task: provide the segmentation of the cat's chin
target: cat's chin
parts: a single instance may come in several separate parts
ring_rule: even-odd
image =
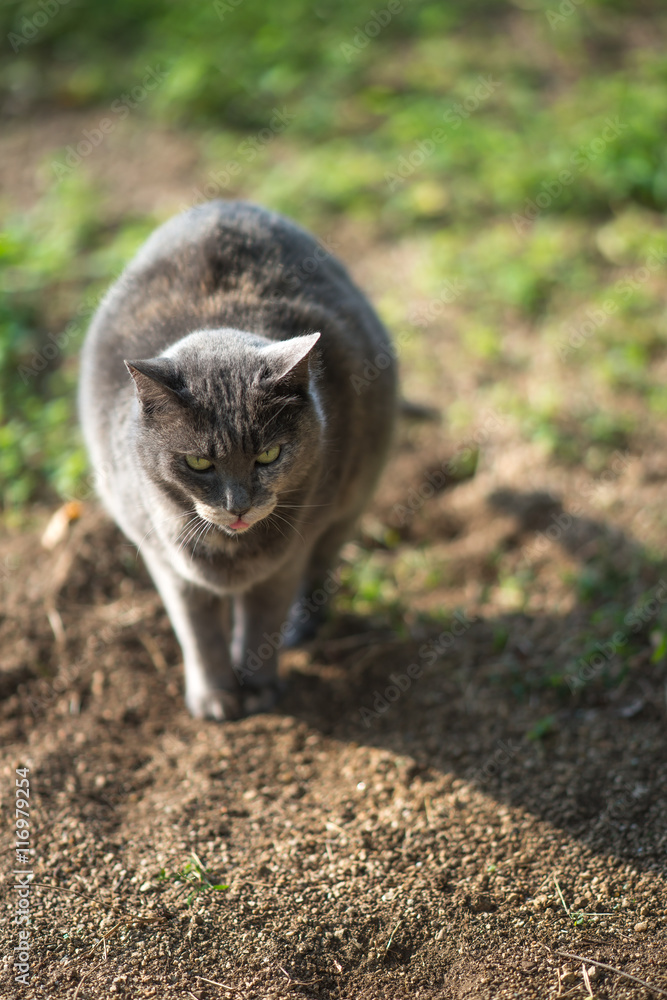
[[[217,528],[229,537],[237,537],[247,533],[254,525],[254,523],[246,523],[242,525],[235,526],[229,525],[216,525]]]

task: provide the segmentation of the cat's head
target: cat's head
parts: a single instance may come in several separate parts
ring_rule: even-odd
[[[145,474],[185,510],[193,511],[231,537],[250,529],[273,512],[281,495],[297,491],[319,460],[324,420],[317,388],[317,363],[313,351],[320,335],[316,333],[277,342],[233,329],[199,331],[189,334],[155,359],[125,361],[136,387],[136,449]]]

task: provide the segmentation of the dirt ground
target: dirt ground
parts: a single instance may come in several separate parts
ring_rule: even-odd
[[[390,465],[357,541],[344,552],[341,587],[321,636],[302,649],[284,652],[281,669],[290,687],[277,712],[222,725],[192,721],[184,710],[179,652],[163,609],[136,553],[90,500],[51,551],[39,541],[52,510],[35,511],[31,529],[8,531],[0,538],[0,741],[3,748],[0,794],[4,830],[13,827],[15,768],[29,768],[32,860],[30,985],[16,987],[11,956],[3,959],[1,996],[33,998],[351,998],[635,998],[667,995],[665,658],[655,646],[665,567],[654,554],[664,548],[667,435],[655,422],[598,468],[555,462],[502,412],[491,410],[464,441],[443,422],[403,423]],[[475,373],[436,361],[431,381],[407,360],[408,394],[432,403],[475,395]],[[389,256],[415,253],[408,244],[398,250],[377,246],[348,256],[357,277],[372,293],[381,288]],[[12,956],[17,940],[14,844],[5,838],[3,954]],[[373,598],[366,614],[350,582],[362,560],[399,587]],[[441,481],[436,474],[472,443],[480,452],[474,477]],[[612,599],[618,606],[622,642],[610,649],[610,633],[597,631],[596,613]],[[519,393],[545,372],[544,359],[528,349],[530,367],[503,374]],[[447,356],[440,329],[424,333],[438,358]],[[201,876],[184,884],[194,854]],[[593,657],[596,639],[612,651]],[[650,590],[655,604],[636,603]]]

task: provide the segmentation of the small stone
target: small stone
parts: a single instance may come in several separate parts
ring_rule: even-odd
[[[470,906],[474,913],[490,913],[496,911],[496,905],[492,899],[486,894],[481,894],[476,898],[470,901]]]
[[[577,981],[577,975],[575,971],[569,966],[563,966],[560,973],[560,976],[562,983],[569,985]]]
[[[648,921],[640,921],[634,925],[634,931],[639,933],[644,932],[648,929]]]
[[[444,939],[445,935],[445,928],[441,928],[437,933],[435,937],[435,941],[440,941]]]

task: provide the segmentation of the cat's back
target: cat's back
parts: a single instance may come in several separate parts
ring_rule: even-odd
[[[356,344],[366,357],[370,348],[389,346],[387,335],[367,301],[353,283],[342,264],[305,231],[282,215],[247,202],[216,200],[190,209],[165,222],[151,235],[100,304],[87,337],[82,360],[84,371],[96,356],[112,384],[127,385],[125,369],[116,365],[119,358],[155,356],[193,329],[227,325],[255,330],[274,340],[294,336],[293,324],[302,321],[314,330],[323,312],[338,320],[350,335],[350,349]],[[322,335],[327,340],[326,315]]]
[[[215,200],[194,207],[170,219],[155,230],[130,263],[117,284],[118,296],[111,290],[108,303],[116,306],[150,300],[164,301],[165,293],[180,296],[182,306],[213,299],[220,306],[226,297],[238,301],[279,299],[315,303],[338,312],[342,308],[363,309],[368,305],[341,263],[309,233],[284,216],[249,202]]]
[[[329,377],[325,393],[342,404],[348,399],[351,415],[374,411],[380,420],[392,419],[395,391],[394,359],[388,335],[364,295],[357,289],[342,264],[307,232],[279,214],[247,202],[217,200],[190,209],[162,224],[148,239],[101,302],[88,332],[81,356],[80,405],[81,420],[92,449],[108,432],[112,416],[126,412],[132,398],[132,387],[123,360],[156,357],[193,330],[233,327],[281,341],[313,330],[321,333],[320,355]],[[353,389],[353,377],[380,356],[383,364],[362,398]]]

